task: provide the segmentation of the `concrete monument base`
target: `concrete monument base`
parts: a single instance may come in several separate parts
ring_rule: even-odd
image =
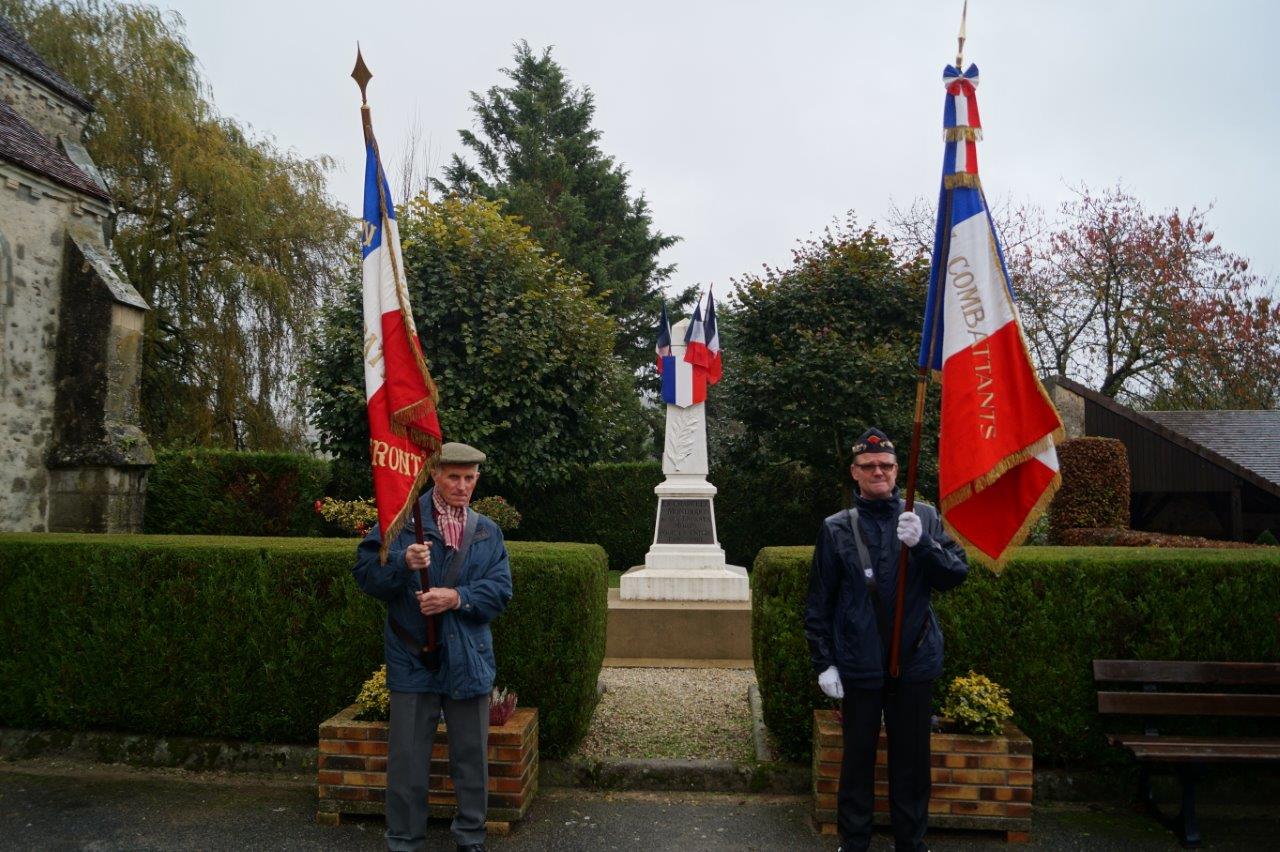
[[[752,668],[751,611],[749,601],[655,601],[623,600],[616,589],[609,589],[607,636],[604,665],[614,667]]]
[[[748,576],[745,567],[725,565],[723,551],[716,547],[714,554],[655,553],[652,549],[646,556],[646,565],[634,567],[624,573],[620,581],[620,599],[627,600],[672,601],[750,601]]]

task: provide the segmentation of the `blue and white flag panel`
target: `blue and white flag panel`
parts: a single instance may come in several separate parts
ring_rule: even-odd
[[[668,404],[686,408],[706,401],[706,371],[676,355],[662,357],[661,375],[662,379],[662,399]]]

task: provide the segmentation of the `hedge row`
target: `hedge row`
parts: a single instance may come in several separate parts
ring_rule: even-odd
[[[642,562],[653,537],[656,501],[653,489],[663,478],[660,465],[656,461],[592,465],[578,469],[565,483],[543,488],[521,488],[481,477],[480,493],[502,495],[524,516],[517,532],[522,539],[534,541],[570,541],[597,544],[605,549],[611,570],[625,570]]]
[[[974,566],[965,585],[933,599],[946,639],[944,683],[973,669],[1010,688],[1016,722],[1033,739],[1038,765],[1077,763],[1104,765],[1120,758],[1106,743],[1103,730],[1125,730],[1133,721],[1098,716],[1091,664],[1094,658],[1280,661],[1280,551],[1027,547],[1019,550],[1000,576]],[[760,553],[751,576],[755,669],[762,696],[765,721],[787,755],[803,759],[810,751],[812,709],[830,704],[817,689],[803,632],[802,615],[812,551],[811,547],[767,548]],[[1258,723],[1233,721],[1224,724],[1258,731]],[[1279,724],[1260,727],[1272,736],[1280,734]]]
[[[599,544],[608,552],[611,570],[624,570],[642,563],[653,539],[657,500],[653,488],[664,480],[659,462],[598,464],[578,469],[566,483],[544,488],[521,488],[481,479],[481,493],[505,496],[524,516],[518,535],[529,540],[575,541]],[[730,564],[750,565],[757,552],[766,545],[811,542],[823,518],[839,508],[839,492],[824,486],[802,469],[785,465],[761,469],[741,470],[727,466],[713,467],[709,479],[719,489],[715,499],[717,533]]]
[[[0,726],[113,730],[287,742],[313,742],[319,722],[353,701],[360,684],[382,660],[382,605],[359,592],[350,574],[355,540],[20,534],[0,536]],[[516,690],[522,705],[539,707],[542,750],[550,757],[566,754],[584,737],[597,699],[596,684],[605,649],[605,553],[591,545],[509,542],[515,591],[512,605],[493,625],[500,684]]]
[[[161,451],[149,477],[144,530],[153,534],[308,536],[339,533],[314,512],[314,502],[326,494],[352,498],[368,495],[368,474],[304,454],[239,452],[219,450]],[[524,540],[593,543],[605,548],[612,570],[624,570],[642,563],[653,538],[656,507],[654,487],[664,480],[659,462],[590,465],[578,468],[566,482],[536,488],[515,486],[482,477],[477,496],[501,495],[524,515],[518,534]],[[759,467],[726,463],[715,466],[709,479],[717,486],[716,509],[717,532],[730,564],[750,565],[759,549],[767,545],[810,543],[823,517],[839,508],[839,493],[802,468],[791,465]]]
[[[314,502],[323,497],[330,478],[329,462],[306,454],[198,449],[160,452],[148,478],[144,530],[152,534],[302,536],[324,533],[323,520],[313,511]]]

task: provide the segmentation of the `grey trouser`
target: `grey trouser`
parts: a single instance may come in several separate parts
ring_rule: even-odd
[[[464,699],[454,699],[438,693],[413,693],[391,692],[390,705],[386,802],[387,848],[393,852],[422,852],[425,848],[428,808],[427,799],[431,752],[442,707],[448,725],[449,745],[449,767],[457,802],[457,811],[452,823],[452,835],[458,845],[481,843],[486,839],[485,825],[487,802],[487,745],[489,698],[485,695]]]

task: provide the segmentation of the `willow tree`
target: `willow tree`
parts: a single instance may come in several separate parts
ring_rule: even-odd
[[[350,222],[325,192],[328,158],[304,158],[284,151],[216,112],[187,41],[181,16],[148,6],[85,1],[0,0],[0,11],[56,71],[87,95],[95,107],[84,140],[119,209],[113,243],[129,279],[152,307],[147,319],[142,380],[144,426],[156,443],[267,448],[300,443],[304,397],[293,377],[303,333],[348,263]]]

